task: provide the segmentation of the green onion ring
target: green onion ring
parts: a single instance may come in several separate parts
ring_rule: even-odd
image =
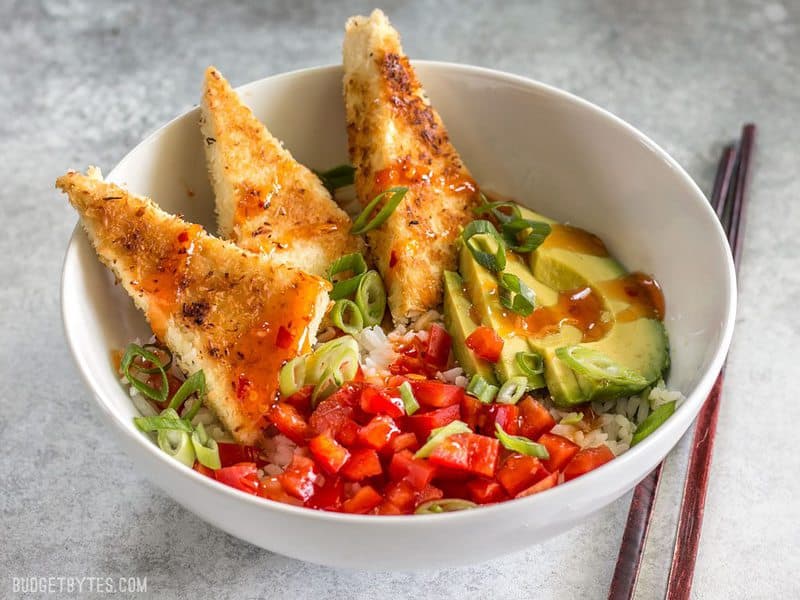
[[[473,433],[467,424],[459,420],[454,420],[448,424],[432,430],[425,444],[414,454],[414,458],[428,458],[438,446],[447,438],[453,435],[464,433]]]
[[[420,406],[414,395],[410,384],[408,381],[404,381],[399,388],[400,395],[403,402],[406,414],[410,416],[414,414],[420,407]]]
[[[546,447],[523,436],[511,435],[505,432],[502,428],[499,423],[495,423],[496,437],[505,448],[511,451],[545,460],[549,459],[549,453]]]
[[[195,453],[191,436],[188,432],[176,430],[159,430],[157,436],[157,442],[162,451],[189,467],[193,467],[195,460]]]
[[[584,416],[583,412],[571,412],[565,416],[560,420],[559,424],[566,425],[576,425],[582,421]]]
[[[217,441],[209,436],[206,432],[203,424],[200,422],[191,437],[193,448],[198,462],[208,468],[215,470],[221,468],[221,461]]]
[[[538,353],[532,352],[518,352],[515,356],[515,361],[517,365],[524,374],[529,377],[534,377],[540,375],[544,372],[544,366],[542,357]]]
[[[345,280],[339,281],[333,284],[333,288],[329,294],[330,298],[335,301],[348,297],[355,293],[358,287],[365,275],[365,272]]]
[[[336,327],[348,334],[354,335],[361,331],[364,326],[364,320],[362,312],[357,304],[350,300],[342,298],[336,301],[331,311],[331,320]]]
[[[154,343],[143,344],[142,348],[150,351],[154,354],[157,354],[153,350],[159,351],[165,354],[167,358],[166,362],[161,364],[164,371],[168,371],[173,362],[173,353],[165,346]],[[160,372],[159,367],[149,368],[143,368],[133,363],[133,366],[136,367],[139,372],[147,374],[155,374]]]
[[[637,444],[651,434],[667,420],[674,412],[676,408],[676,401],[670,401],[658,407],[645,418],[637,427],[632,438],[630,445],[631,447]]]
[[[443,498],[441,499],[428,501],[421,504],[415,509],[415,514],[437,514],[447,512],[452,512],[476,508],[478,505],[475,503],[464,499],[456,498]]]
[[[338,368],[331,367],[326,370],[319,382],[315,387],[312,393],[311,402],[312,409],[317,407],[318,403],[325,399],[336,391],[344,382],[341,372]]]
[[[395,210],[407,192],[409,188],[400,186],[402,187],[392,187],[380,193],[371,201],[367,205],[361,213],[354,221],[351,230],[351,234],[355,235],[359,235],[375,229],[384,223]],[[378,204],[384,196],[388,196],[387,201],[374,217],[369,219]]]
[[[285,397],[291,396],[298,391],[305,385],[307,361],[307,356],[298,356],[284,364],[279,373],[279,387],[281,395]]]
[[[356,169],[352,166],[348,164],[343,164],[322,172],[313,171],[319,178],[331,194],[338,188],[345,187],[354,183],[354,177]]]
[[[645,388],[649,383],[646,378],[639,373],[620,364],[604,354],[594,349],[581,345],[557,348],[555,352],[556,357],[566,363],[568,367],[578,374],[593,382],[606,384],[621,385],[631,388]]]
[[[206,392],[206,385],[204,372],[201,370],[196,372],[185,380],[175,394],[169,404],[168,408],[177,410],[186,399],[193,394],[197,393],[197,401],[190,411],[193,413],[189,419],[193,418],[202,403],[202,398]],[[194,407],[198,407],[196,411]]]
[[[511,250],[521,253],[526,253],[531,252],[544,242],[545,238],[551,233],[551,226],[547,223],[525,219],[518,218],[502,223],[502,231],[503,239]],[[527,232],[524,242],[519,243],[518,234],[522,232]]]
[[[346,382],[355,378],[359,366],[358,362],[359,354],[358,344],[353,337],[346,335],[327,342],[316,349],[307,359],[307,369],[304,383],[315,385],[319,383],[329,368],[333,368],[340,373],[341,379]]]
[[[365,326],[373,326],[381,323],[385,314],[387,299],[383,282],[378,272],[370,269],[364,276],[360,282],[356,291],[355,298],[355,302],[363,316],[363,322]]]
[[[499,274],[498,280],[500,289],[499,298],[501,304],[506,308],[514,312],[523,316],[527,316],[531,314],[535,307],[535,295],[533,290],[521,281],[519,277],[511,273],[504,272]]]
[[[498,386],[491,384],[482,376],[476,373],[471,379],[467,387],[466,392],[471,395],[479,399],[482,403],[487,404],[491,403],[494,399],[499,390]]]
[[[143,417],[134,417],[134,424],[143,432],[151,432],[165,430],[171,430],[182,431],[188,433],[192,433],[193,429],[188,420],[181,418],[174,409],[166,409],[157,416]]]
[[[527,389],[528,381],[527,376],[518,376],[510,378],[502,384],[495,399],[495,403],[506,404],[516,404],[522,397]]]
[[[473,210],[474,214],[481,215],[490,214],[496,218],[499,223],[504,223],[521,218],[521,213],[519,207],[515,202],[509,201],[489,201],[485,195],[480,191],[480,198],[484,202]],[[499,209],[506,208],[511,209],[511,214],[504,213]]]
[[[502,238],[492,223],[485,220],[476,220],[471,222],[467,225],[462,233],[463,242],[470,251],[477,262],[482,266],[492,271],[497,272],[502,271],[505,267],[506,263],[505,244]],[[486,251],[486,244],[482,244],[483,248],[479,247],[477,241],[472,239],[476,235],[488,235],[489,240],[495,241],[497,245],[497,250],[493,253]]]
[[[349,271],[356,275],[366,272],[368,267],[362,253],[352,253],[343,256],[335,260],[329,267],[326,273],[326,277],[329,281],[333,281],[334,276],[340,273]]]
[[[141,393],[152,400],[162,403],[166,401],[169,393],[169,387],[166,372],[159,359],[156,355],[134,343],[128,345],[120,363],[120,369],[128,381]],[[133,362],[136,357],[144,358],[152,363],[161,377],[162,383],[161,387],[157,389],[145,383],[134,376],[130,371],[132,366],[138,369]]]

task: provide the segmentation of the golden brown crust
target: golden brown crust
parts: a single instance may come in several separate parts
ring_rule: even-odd
[[[277,262],[297,267],[320,276],[335,259],[347,253],[363,251],[363,240],[349,234],[351,222],[347,214],[338,207],[328,191],[313,172],[296,161],[268,131],[215,68],[209,67],[206,72],[203,97],[201,126],[206,140],[207,163],[215,191],[220,233],[248,250],[264,252]]]
[[[298,270],[279,265],[207,234],[203,229],[162,211],[148,199],[134,196],[118,186],[71,171],[57,180],[57,186],[67,193],[102,262],[108,266],[147,317],[156,335],[174,352],[179,365],[187,374],[203,368],[208,385],[208,402],[238,441],[249,444],[259,441],[266,423],[265,416],[276,396],[279,366],[310,345],[327,302],[328,282]]]
[[[402,322],[412,315],[435,307],[442,302],[443,270],[454,269],[456,258],[455,241],[462,227],[473,218],[472,209],[478,202],[477,187],[452,144],[438,114],[430,105],[412,67],[402,50],[399,37],[382,12],[376,11],[369,17],[354,17],[348,21],[344,45],[344,88],[350,156],[356,169],[356,186],[360,200],[364,205],[379,192],[394,185],[408,186],[409,190],[399,207],[383,226],[367,234],[372,255],[389,288],[389,303],[395,322]]]

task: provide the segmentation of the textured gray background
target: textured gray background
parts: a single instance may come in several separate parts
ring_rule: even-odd
[[[61,333],[58,286],[62,255],[76,217],[52,186],[56,176],[68,168],[97,164],[107,170],[151,130],[197,102],[203,67],[214,62],[236,85],[286,70],[338,61],[345,17],[371,9],[369,4],[174,2],[12,2],[0,0],[0,150],[3,232],[0,236],[0,482],[0,598],[11,595],[11,576],[141,575],[153,597],[376,598],[398,597],[599,598],[607,593],[629,500],[619,500],[576,529],[529,551],[470,568],[417,574],[350,572],[327,569],[273,555],[212,529],[167,498],[131,468],[95,416],[91,400],[69,358]],[[732,350],[695,583],[696,598],[787,598],[800,596],[800,487],[794,443],[800,411],[796,392],[789,392],[797,377],[800,206],[797,173],[800,143],[800,7],[795,0],[716,2],[707,0],[509,3],[498,9],[489,3],[459,0],[428,6],[410,2],[385,3],[412,57],[471,63],[533,77],[577,93],[613,111],[659,141],[708,191],[720,145],[733,137],[744,120],[755,120],[761,128],[743,267],[738,327]],[[658,598],[663,592],[688,441],[684,439],[668,461],[637,597]]]

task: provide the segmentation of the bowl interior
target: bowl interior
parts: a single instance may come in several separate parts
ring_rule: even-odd
[[[666,322],[671,341],[672,363],[668,384],[691,397],[668,423],[631,453],[646,452],[651,443],[659,455],[639,464],[639,478],[679,439],[704,398],[693,393],[700,382],[707,390],[729,344],[735,307],[734,277],[727,245],[715,217],[698,188],[670,158],[645,137],[604,111],[562,92],[524,79],[475,68],[425,62],[414,64],[464,160],[482,187],[515,199],[543,213],[595,232],[628,268],[654,274],[663,287],[667,305]],[[134,409],[109,366],[109,352],[137,337],[145,339],[151,334],[142,316],[98,260],[81,231],[72,240],[64,269],[63,300],[66,334],[81,369],[105,411],[133,434]],[[348,161],[339,67],[326,67],[277,76],[241,87],[240,93],[256,114],[301,162],[319,170]],[[108,175],[110,179],[215,232],[213,199],[206,172],[197,108],[171,122],[139,145]]]

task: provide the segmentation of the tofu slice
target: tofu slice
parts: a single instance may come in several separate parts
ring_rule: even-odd
[[[371,254],[388,288],[388,301],[395,323],[402,323],[420,313],[438,306],[442,302],[444,270],[455,270],[457,250],[455,242],[463,226],[474,218],[472,210],[479,202],[477,187],[452,144],[440,117],[430,104],[400,44],[399,35],[379,9],[368,17],[358,16],[348,19],[343,47],[344,89],[350,157],[356,169],[356,189],[361,203],[366,204],[380,192],[394,186],[407,186],[409,190],[396,210],[382,226],[366,234]]]
[[[349,234],[352,224],[348,215],[339,207],[316,175],[310,170],[296,161],[241,100],[229,84],[213,66],[206,71],[201,108],[201,127],[205,141],[207,163],[215,194],[220,235],[251,251],[264,253],[276,262],[300,268],[312,274],[322,275],[333,261],[343,255],[364,250],[363,239]]]
[[[201,227],[164,212],[152,202],[94,176],[71,171],[57,180],[56,186],[67,194],[101,261],[108,266],[139,309],[144,312],[156,336],[171,349],[180,368],[188,374],[203,369],[208,387],[207,402],[239,443],[258,444],[277,393],[279,369],[285,361],[310,348],[327,304],[329,283],[308,273],[271,262],[267,257],[246,251],[206,233]]]

